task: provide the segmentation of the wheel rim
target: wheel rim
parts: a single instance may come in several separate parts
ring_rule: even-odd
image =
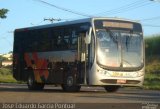
[[[28,81],[28,85],[31,86],[32,86],[33,82],[33,80],[31,76],[29,76]]]
[[[67,79],[67,85],[69,86],[73,86],[73,77],[71,76],[70,75]]]

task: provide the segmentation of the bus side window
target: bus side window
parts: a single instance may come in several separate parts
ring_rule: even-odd
[[[77,49],[78,39],[78,37],[76,36],[78,36],[76,31],[74,30],[72,30],[71,37],[71,45],[70,49]]]
[[[33,50],[32,51],[33,47],[32,44],[33,46],[33,37],[31,38],[27,38],[31,36],[31,32],[27,32],[29,33],[26,33],[24,38],[27,40],[22,39],[24,40],[21,41],[25,41],[22,43],[26,46],[24,46],[27,52],[32,52]]]
[[[76,37],[72,38],[71,50],[72,49],[77,49],[78,40],[77,37]]]

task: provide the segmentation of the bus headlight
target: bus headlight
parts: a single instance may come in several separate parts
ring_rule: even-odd
[[[104,76],[111,76],[108,71],[102,70],[97,70],[97,72]]]
[[[138,77],[138,72],[132,72],[133,73],[130,72],[128,73],[132,73],[130,75],[130,77]]]
[[[143,75],[143,71],[138,71],[140,72],[127,72],[128,74],[127,73],[128,77],[136,78],[134,77],[139,77]]]
[[[138,77],[144,75],[144,71],[138,71],[140,72],[136,72],[138,73]]]

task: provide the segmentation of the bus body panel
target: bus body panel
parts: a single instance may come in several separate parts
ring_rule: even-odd
[[[140,69],[142,70],[136,71],[116,71],[112,70],[112,71],[105,69],[104,69],[100,67],[96,64],[95,63],[89,73],[89,85],[103,86],[110,85],[127,86],[136,86],[141,87],[143,85],[144,77],[144,68]]]
[[[27,79],[30,73],[34,73],[35,80],[37,83],[58,84],[63,84],[67,75],[74,75],[77,84],[83,84],[84,77],[82,76],[84,75],[81,69],[83,68],[81,62],[81,58],[80,60],[82,49],[82,45],[78,45],[79,41],[83,42],[82,38],[78,40],[80,36],[83,32],[83,35],[89,29],[89,25],[91,25],[89,20],[80,20],[80,23],[78,20],[78,24],[70,23],[61,23],[57,28],[57,24],[51,25],[41,26],[28,28],[20,29],[15,30],[14,37],[13,67],[13,75],[16,80],[25,81],[27,81]],[[46,39],[46,43],[42,42],[43,40],[45,41]],[[46,45],[50,43],[50,46]]]
[[[32,53],[25,53],[24,55],[26,66],[25,65],[25,70],[29,70],[29,68],[32,68],[34,73],[35,78],[38,83],[44,82],[49,83],[63,83],[64,78],[63,77],[65,74],[64,70],[68,69],[66,67],[66,66],[70,66],[75,67],[75,63],[77,59],[76,53],[77,52],[72,50],[70,51],[56,51],[50,52]]]
[[[97,61],[97,56],[98,50],[97,46],[98,46],[96,42],[95,44],[96,48],[95,49],[95,56],[94,63],[90,71],[89,72],[89,84],[92,85],[96,85],[105,86],[109,85],[124,86],[142,86],[143,84],[144,79],[145,65],[143,64],[139,69],[137,66],[137,68],[125,70],[126,69],[119,68],[113,69],[115,68],[103,68]],[[136,24],[140,26],[133,26],[134,29],[142,34],[143,36],[142,32],[143,32],[139,23],[127,20],[115,19],[108,19],[98,18],[98,20],[103,20],[108,21],[106,20],[113,22],[113,23],[117,21],[131,23],[131,24],[138,23]],[[144,63],[144,40],[142,36],[142,52],[143,56],[142,58]],[[94,29],[94,33],[95,35],[97,30],[95,26],[95,25],[93,25]],[[111,59],[110,64],[111,66],[112,61]],[[100,24],[100,29],[102,29],[101,25]],[[93,22],[97,20],[95,18]],[[130,57],[130,61],[131,59],[133,57]],[[126,29],[123,30],[126,31]],[[108,48],[107,51],[108,53]]]
[[[135,70],[129,70],[127,71],[123,69],[111,69],[103,68],[98,62],[98,43],[97,32],[98,30],[93,21],[100,20],[110,21],[117,22],[123,22],[136,23],[138,22],[128,20],[112,18],[90,18],[88,19],[80,20],[68,22],[53,24],[49,25],[32,27],[28,28],[24,28],[15,30],[14,41],[13,64],[13,75],[15,79],[23,81],[27,80],[29,73],[33,72],[36,82],[40,83],[53,84],[64,84],[66,78],[68,74],[73,75],[76,79],[75,84],[96,85],[101,86],[113,85],[126,86],[142,86],[144,78],[144,65],[142,68]],[[88,33],[90,27],[92,27],[91,44],[85,44],[84,38],[88,36],[84,36]],[[28,38],[33,38],[33,40],[38,41],[27,48],[23,47],[31,44],[27,42]],[[66,40],[70,45],[63,43],[63,45],[52,45],[59,42],[62,38]],[[43,40],[47,40],[49,45],[46,43],[41,43],[43,35],[45,36]],[[71,44],[74,39],[75,44],[74,47]],[[38,43],[37,48],[34,46]],[[110,50],[106,49],[106,53]],[[53,48],[49,48],[51,45]],[[55,46],[60,48],[54,48]],[[145,52],[143,47],[143,53]],[[32,46],[32,51],[31,48],[28,48]],[[45,39],[49,38],[49,40]],[[143,54],[143,58],[144,58],[144,54]],[[35,35],[38,34],[38,36]],[[44,49],[47,48],[49,49]]]

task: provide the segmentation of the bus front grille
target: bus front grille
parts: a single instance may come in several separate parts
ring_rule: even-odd
[[[117,82],[117,79],[103,79],[99,81],[101,81],[101,82],[109,84],[121,84]],[[134,80],[126,80],[126,82],[124,83],[120,83],[123,84],[138,84],[142,81]]]

